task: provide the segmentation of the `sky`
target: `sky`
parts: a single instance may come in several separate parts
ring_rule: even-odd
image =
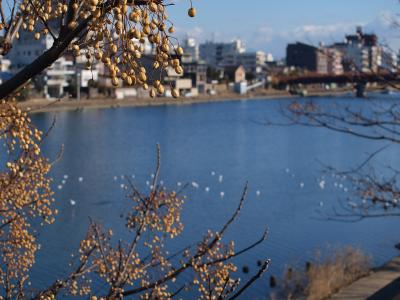
[[[400,24],[400,0],[246,0],[192,0],[194,6],[197,10],[197,18],[191,18],[187,17],[187,11],[190,6],[190,0],[171,0],[175,5],[169,7],[169,16],[176,26],[178,38],[195,37],[200,43],[207,40],[228,41],[239,38],[245,41],[246,47],[249,51],[261,50],[272,54],[277,58],[284,57],[287,43],[299,41],[317,45],[321,42],[325,44],[343,40],[346,33],[351,33],[355,31],[356,26],[363,26],[364,31],[378,34],[380,41],[396,51],[400,48],[400,29],[393,25],[398,20]]]

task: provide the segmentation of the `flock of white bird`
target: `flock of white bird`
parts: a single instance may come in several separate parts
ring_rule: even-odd
[[[332,177],[338,180],[333,183],[334,187],[339,189],[346,193],[350,190],[339,181],[347,179],[345,176],[332,175]],[[121,175],[119,176],[114,176],[113,181],[119,184],[120,188],[126,190],[128,189],[128,185],[126,183],[120,183],[119,180],[127,180],[126,175]],[[320,189],[323,190],[327,187],[327,180],[323,177],[317,179],[317,183]],[[218,174],[214,171],[211,171],[211,177],[217,178],[217,183],[222,184],[224,180],[224,176],[222,174]],[[61,183],[57,186],[58,190],[62,190],[67,183],[69,177],[66,173],[62,178]],[[155,178],[155,174],[150,174],[151,180],[146,180],[145,182],[146,186],[153,190],[152,182]],[[192,181],[189,185],[196,190],[200,189],[200,185],[197,181]],[[294,179],[296,176],[289,168],[285,168],[285,172]],[[212,189],[208,186],[204,186],[204,190],[206,193],[210,193]],[[225,198],[225,193],[222,189],[219,193],[220,198]],[[255,194],[256,198],[261,196],[261,191],[256,189]],[[69,199],[70,205],[75,206],[77,202],[73,199]],[[305,183],[301,181],[298,186],[302,189],[305,188]],[[77,181],[82,184],[84,180],[83,177],[78,177]],[[183,183],[179,181],[176,184],[177,187],[182,187]],[[164,181],[160,179],[159,183],[162,187],[164,185]],[[132,179],[136,178],[135,174],[131,175]],[[324,205],[323,201],[321,201],[320,206]]]

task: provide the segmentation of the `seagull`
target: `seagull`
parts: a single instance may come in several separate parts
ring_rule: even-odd
[[[354,202],[350,202],[348,203],[350,207],[351,205],[352,208],[356,208],[358,205]]]
[[[132,176],[133,180],[135,177],[134,173]]]
[[[348,192],[348,188],[344,187],[346,188],[343,189],[346,194]]]
[[[183,184],[181,182],[177,182],[177,186],[181,186]]]
[[[68,175],[64,175],[63,177],[64,179],[68,179]]]
[[[66,181],[67,180],[62,180],[62,184],[65,185]]]
[[[79,182],[83,182],[83,177],[79,177],[78,180]]]
[[[205,189],[206,192],[209,192],[210,190],[209,186],[208,188],[207,186]]]
[[[212,171],[211,174],[213,176],[217,175],[216,174],[215,171]]]
[[[122,190],[123,189],[125,188],[125,184],[121,184],[120,186]]]
[[[323,180],[319,182],[319,185],[321,189],[324,189],[325,188],[325,184],[326,184],[325,180]]]
[[[291,171],[289,170],[291,169],[287,168],[285,169],[286,173],[289,173]]]
[[[304,184],[305,185],[302,181],[300,184],[300,188],[304,188]]]
[[[64,187],[62,185],[58,185],[57,189],[58,188],[60,190]]]
[[[222,199],[225,195],[225,194],[222,190],[222,192],[220,192],[220,196]]]
[[[257,197],[258,196],[262,195],[261,194],[261,193],[258,189],[256,192]]]
[[[153,174],[150,175],[152,179],[153,178],[156,176]]]
[[[193,181],[192,183],[191,183],[193,187],[197,189],[198,187],[199,189],[199,184],[198,183]]]
[[[219,175],[219,179],[218,179],[220,183],[223,181],[223,175]]]
[[[114,176],[114,181],[117,181],[118,177],[116,176]]]
[[[72,206],[76,205],[76,201],[72,199],[70,199],[70,203]]]
[[[150,184],[150,182],[148,181],[146,181],[146,185],[149,186]]]
[[[324,202],[322,201],[321,200],[319,204],[321,207],[324,206]]]

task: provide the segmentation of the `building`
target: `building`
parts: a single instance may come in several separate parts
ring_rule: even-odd
[[[235,83],[235,84],[243,82],[247,81],[246,80],[246,71],[243,65],[238,65],[240,66],[234,66],[226,67],[224,73],[225,71],[225,78],[226,78],[231,82]]]
[[[187,38],[189,39],[184,40],[182,46],[183,50],[184,50],[186,62],[194,62],[199,61],[200,57],[200,50],[199,46],[196,41],[196,40],[192,38]]]
[[[362,28],[358,27],[355,34],[351,35],[346,35],[344,43],[336,43],[329,48],[335,49],[341,52],[343,57],[343,63],[344,71],[377,72],[382,63],[382,49],[378,43],[378,37],[374,34],[367,34],[363,33]]]
[[[245,48],[243,42],[238,39],[228,43],[222,43],[208,42],[201,44],[199,49],[200,51],[200,59],[206,62],[208,65],[216,67],[217,66],[231,66],[237,63],[236,59],[238,55],[244,53],[246,49]]]
[[[11,62],[10,60],[5,58],[4,56],[0,55],[0,72],[7,72],[9,71],[11,66]]]
[[[398,66],[397,55],[391,51],[386,51],[382,50],[381,57],[381,63],[380,68],[384,70],[392,72],[396,72]]]
[[[184,76],[182,77],[191,79],[192,83],[192,87],[196,88],[198,93],[202,94],[206,92],[207,78],[207,66],[204,62],[200,61],[196,61],[194,62],[189,62],[187,63],[183,62]]]
[[[289,44],[287,47],[287,53],[286,58],[287,66],[291,67],[295,67],[300,69],[318,73],[323,74],[328,73],[328,57],[325,49],[302,43],[298,42],[294,44]]]
[[[12,75],[10,72],[11,61],[10,60],[5,58],[1,55],[0,56],[0,84],[5,81],[6,81],[12,77]]]
[[[261,51],[256,51],[258,52],[247,52],[239,54],[235,63],[238,64],[243,65],[243,66],[246,71],[246,73],[251,74],[255,77],[258,75],[262,74],[266,65],[267,58],[267,54],[266,53]]]
[[[15,40],[12,51],[6,56],[11,62],[11,70],[14,74],[31,63],[39,56],[53,45],[53,38],[49,35],[42,35],[37,41],[34,37],[34,33],[23,30],[21,30],[19,39]],[[46,98],[57,97],[63,97],[65,90],[65,88],[69,86],[70,77],[74,75],[74,71],[70,69],[74,63],[64,57],[60,57],[55,63],[44,71],[36,79],[38,87],[43,88],[44,95]]]
[[[326,51],[327,59],[327,73],[330,74],[336,75],[340,75],[344,73],[343,64],[343,57],[342,52],[334,48],[326,48],[325,51]]]

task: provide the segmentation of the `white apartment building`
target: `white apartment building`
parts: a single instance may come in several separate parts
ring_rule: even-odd
[[[200,57],[200,50],[199,46],[194,38],[189,38],[185,40],[184,39],[182,47],[184,50],[186,62],[194,62],[199,61]]]
[[[238,39],[231,42],[225,43],[206,42],[206,43],[200,45],[200,58],[206,62],[209,65],[217,67],[218,66],[231,65],[236,64],[235,60],[238,55],[244,53],[246,50],[242,41]]]
[[[361,28],[357,28],[356,34],[351,35],[347,35],[344,43],[338,43],[334,44],[331,48],[335,49],[341,52],[343,56],[343,62],[345,71],[349,71],[354,70],[362,72],[376,72],[382,64],[382,49],[378,43],[378,37],[374,34],[364,34]]]
[[[22,69],[24,67],[32,62],[40,55],[51,47],[53,43],[53,38],[49,35],[43,36],[43,34],[39,40],[34,39],[34,34],[25,30],[21,30],[19,39],[17,39],[13,45],[13,48],[7,56],[7,57],[11,62],[11,71],[15,73]],[[41,74],[41,80],[43,83],[44,96],[47,98],[57,97],[62,97],[64,94],[64,88],[68,86],[70,78],[75,75],[75,71],[72,70],[73,62],[67,60],[63,57],[60,57],[55,63]]]

